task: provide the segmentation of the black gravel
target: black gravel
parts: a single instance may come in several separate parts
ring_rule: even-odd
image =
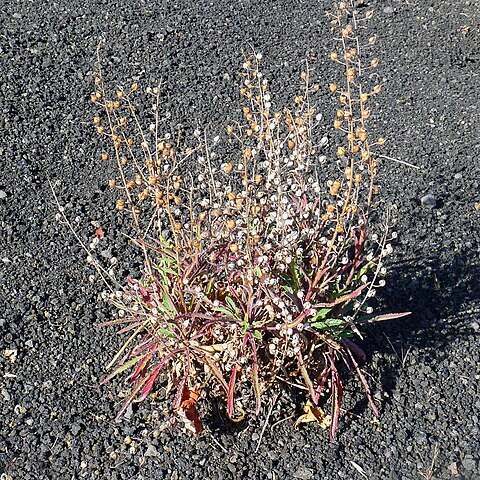
[[[207,479],[226,478],[279,479],[480,479],[479,386],[480,276],[479,212],[480,144],[479,111],[480,74],[480,13],[477,1],[411,0],[368,1],[378,12],[372,24],[380,39],[381,79],[387,83],[376,107],[376,129],[389,139],[387,155],[419,165],[419,170],[386,160],[380,177],[382,206],[392,205],[399,237],[386,288],[377,297],[382,312],[412,310],[413,316],[368,328],[363,345],[369,355],[367,368],[382,415],[375,423],[355,381],[347,384],[350,414],[344,415],[336,444],[314,425],[292,431],[293,418],[275,426],[276,420],[298,414],[295,395],[284,391],[276,402],[262,438],[268,407],[259,418],[234,427],[213,411],[208,414],[210,432],[196,440],[179,434],[179,427],[164,428],[166,420],[154,404],[145,402],[120,423],[113,422],[123,385],[98,386],[106,365],[119,343],[110,330],[96,330],[95,325],[111,316],[110,307],[100,300],[101,284],[88,281],[92,272],[71,233],[55,219],[56,210],[46,178],[52,178],[69,215],[84,240],[92,237],[97,220],[107,232],[106,244],[116,256],[125,248],[118,239],[123,217],[114,211],[105,185],[114,168],[98,160],[102,145],[90,124],[94,111],[89,103],[96,46],[101,39],[106,76],[113,82],[139,80],[143,88],[162,79],[165,128],[174,131],[180,122],[187,129],[198,124],[214,131],[226,124],[238,107],[238,73],[249,44],[265,55],[265,68],[280,99],[293,95],[304,59],[311,58],[314,78],[324,86],[338,77],[334,67],[325,59],[333,44],[324,15],[328,2],[289,0],[254,2],[249,0],[198,2],[177,1],[101,0],[42,2],[6,0],[0,13],[0,132],[0,479]],[[326,131],[331,136],[334,102],[326,92],[318,97]],[[126,263],[125,272],[137,268]]]

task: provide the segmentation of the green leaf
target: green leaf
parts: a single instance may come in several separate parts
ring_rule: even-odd
[[[326,319],[325,321],[312,323],[310,324],[315,328],[324,330],[327,329],[332,328],[336,328],[342,326],[342,327],[346,325],[346,321],[342,319],[338,319],[332,318],[330,319]]]
[[[332,309],[332,307],[328,308],[323,308],[318,311],[314,317],[313,316],[312,322],[317,322],[324,319]]]
[[[106,378],[102,383],[105,383],[110,380],[117,375],[128,369],[137,363],[142,359],[146,356],[145,355],[141,355],[136,357],[135,357],[119,367]]]
[[[356,281],[359,281],[363,275],[364,275],[374,268],[375,266],[376,265],[372,262],[369,262],[363,266],[357,273],[354,277],[355,282]]]
[[[159,328],[161,329],[157,329],[156,331],[162,335],[168,338],[174,338],[176,337],[174,333],[168,330]]]
[[[263,336],[263,335],[260,331],[256,330],[255,329],[252,333],[252,334],[256,339],[261,340]]]
[[[241,334],[243,334],[243,335],[247,332],[249,325],[249,319],[247,314],[245,314],[242,323]]]
[[[225,299],[226,302],[233,312],[238,316],[239,312],[237,307],[234,301],[231,297],[226,296]]]
[[[254,275],[258,277],[259,278],[263,277],[262,276],[262,272],[259,266],[256,266],[253,271]]]

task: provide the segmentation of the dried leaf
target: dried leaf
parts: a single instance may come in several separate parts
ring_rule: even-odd
[[[95,231],[95,236],[100,240],[104,238],[105,234],[102,228],[100,227],[98,227]]]
[[[180,406],[177,411],[180,418],[183,422],[186,430],[194,433],[194,435],[198,435],[203,429],[203,426],[196,408],[196,404],[200,394],[199,390],[189,390],[188,388],[184,388],[183,390],[181,402]]]
[[[326,415],[320,407],[313,405],[312,401],[307,401],[307,402],[304,408],[305,413],[298,418],[294,424],[294,428],[298,427],[300,424],[305,423],[318,422],[321,428],[328,429],[331,425],[332,420],[330,415]]]

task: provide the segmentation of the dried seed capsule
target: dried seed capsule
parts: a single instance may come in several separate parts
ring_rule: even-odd
[[[236,221],[233,219],[231,219],[226,222],[227,229],[228,228],[230,230],[234,229],[236,225]]]
[[[125,201],[122,199],[118,199],[116,202],[116,208],[121,211],[122,210],[124,210],[125,206]]]
[[[341,186],[341,182],[339,180],[335,180],[332,185],[331,185],[329,190],[331,195],[337,195],[339,190]]]
[[[230,173],[233,169],[233,164],[231,163],[227,163],[224,167],[224,172],[226,173]]]
[[[232,243],[229,248],[232,253],[234,253],[238,252],[239,248],[237,244],[233,243]]]
[[[116,184],[116,180],[114,179],[109,179],[108,182],[108,186],[111,188],[115,188]]]

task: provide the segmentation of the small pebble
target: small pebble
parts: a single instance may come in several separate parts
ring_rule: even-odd
[[[159,454],[157,448],[153,445],[149,445],[144,455],[146,457],[154,457],[159,456]]]
[[[460,173],[456,173],[454,176],[454,179],[457,180],[463,179],[462,178],[462,173],[458,172]]]
[[[301,467],[297,469],[293,475],[294,479],[305,480],[309,480],[313,478],[314,474],[311,468]]]
[[[383,13],[388,14],[390,14],[394,13],[394,8],[390,6],[388,6],[383,9]]]
[[[9,393],[6,389],[2,388],[0,393],[5,401],[8,402],[11,400],[11,397]]]
[[[5,191],[1,190],[0,191],[0,199],[5,199],[7,197],[7,193]]]
[[[436,197],[432,194],[427,194],[421,198],[421,204],[424,206],[431,208],[435,208],[437,204],[437,202]]]
[[[476,462],[472,455],[465,455],[465,457],[462,462],[463,467],[468,471],[474,471],[476,468]]]

